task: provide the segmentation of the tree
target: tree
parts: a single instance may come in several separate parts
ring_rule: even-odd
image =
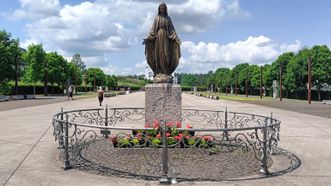
[[[1,65],[0,72],[0,87],[1,85],[0,92],[10,93],[8,88],[5,92],[5,90],[1,90],[9,86],[7,86],[7,82],[11,80],[15,80],[15,93],[17,93],[17,84],[20,74],[20,61],[19,59],[21,55],[21,50],[19,47],[19,40],[17,39],[11,39],[11,34],[6,32],[7,31],[3,30],[1,31],[0,32],[0,67]]]
[[[24,80],[27,82],[35,82],[33,83],[40,81],[44,82],[44,93],[47,94],[47,69],[46,54],[41,44],[37,45],[33,44],[28,46],[28,50],[24,53],[22,57],[23,59],[27,64],[27,66],[24,73]]]
[[[331,52],[327,46],[323,45],[321,46],[315,46],[310,50],[312,61],[312,73],[313,85],[317,87],[318,93],[318,99],[320,102],[321,98],[321,95],[320,90],[325,86],[331,81]]]
[[[260,86],[260,67],[257,65],[251,65],[249,68],[250,78],[250,82],[251,88],[255,87],[255,88]]]
[[[69,78],[69,81],[76,86],[81,84],[83,79],[83,72],[80,71],[74,63],[70,62],[67,65],[67,78]],[[76,93],[77,91],[77,86],[75,89]]]
[[[225,88],[226,83],[226,79],[228,79],[231,73],[230,69],[228,68],[219,68],[215,71],[214,76],[215,76],[214,79],[216,84],[221,86],[219,87],[222,89],[224,86]],[[222,84],[222,88],[221,85],[221,83]]]
[[[54,86],[54,82],[55,83],[60,87],[61,84],[63,89],[65,82],[67,78],[67,74],[66,71],[68,68],[67,61],[60,55],[56,53],[58,52],[51,52],[46,54],[46,59],[48,63],[48,79],[50,83]],[[53,89],[52,92],[53,93],[54,93]]]
[[[106,76],[103,71],[99,68],[89,68],[87,71],[87,82],[94,86],[94,80],[95,82],[95,86],[101,86],[105,85],[106,83]],[[93,87],[95,88],[97,87]]]
[[[238,88],[245,85],[245,81],[248,75],[249,78],[249,64],[247,63],[241,63],[243,64],[239,64],[235,66],[232,70],[231,77],[232,81],[231,81],[234,85],[238,79],[238,86],[239,86]]]
[[[291,58],[286,66],[286,70],[284,74],[284,86],[291,92],[293,92],[299,88],[306,88],[307,76],[307,61],[310,51],[308,48],[303,48],[305,49],[300,50],[298,54]]]
[[[109,90],[113,88],[117,87],[117,77],[113,75],[112,76],[110,75],[106,75],[106,86],[107,86]]]
[[[193,74],[181,74],[181,85],[184,86],[192,86],[197,85],[197,76]]]
[[[75,86],[76,88],[77,84],[81,84],[81,83],[82,82],[78,80],[83,77],[78,77],[82,75],[86,66],[85,65],[80,56],[81,55],[77,53],[75,54],[74,55],[71,61],[72,64],[74,64],[73,67],[74,75],[72,80],[73,80]],[[75,93],[77,94],[77,89],[75,89]],[[77,82],[81,82],[79,83]]]

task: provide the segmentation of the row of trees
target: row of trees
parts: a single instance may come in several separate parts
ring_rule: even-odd
[[[0,92],[5,92],[6,86],[8,89],[8,82],[15,81],[15,94],[17,94],[18,85],[18,81],[22,81],[25,83],[35,83],[42,82],[44,85],[44,93],[47,94],[48,90],[47,88],[49,84],[58,86],[64,89],[69,84],[87,86],[106,86],[110,88],[117,87],[117,80],[116,76],[107,75],[99,68],[89,68],[87,69],[79,54],[75,54],[69,62],[62,56],[55,52],[45,52],[41,44],[33,44],[28,46],[27,50],[20,48],[18,39],[12,39],[11,34],[4,31],[0,31],[0,81],[1,87]]]
[[[273,80],[280,80],[280,73],[282,73],[282,79],[284,88],[289,92],[293,92],[300,89],[306,89],[307,78],[308,74],[308,58],[311,58],[312,62],[312,84],[318,91],[318,99],[321,100],[320,92],[321,88],[331,84],[331,51],[326,45],[318,45],[311,48],[304,48],[297,53],[290,52],[284,53],[278,57],[275,61],[270,64],[266,64],[262,66],[262,73],[263,71],[262,82],[263,86],[269,89],[272,87]],[[236,83],[239,88],[243,89],[246,83],[248,83],[249,88],[256,88],[260,87],[261,66],[255,65],[251,65],[247,63],[237,64],[233,69],[225,68],[219,68],[214,72],[210,72],[207,74],[180,74],[181,85],[188,86],[206,86],[210,87],[212,84],[216,87],[220,87],[225,88],[226,84],[235,86]]]

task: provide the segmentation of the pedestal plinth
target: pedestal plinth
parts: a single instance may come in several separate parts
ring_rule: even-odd
[[[181,111],[182,107],[181,98],[181,87],[178,85],[169,84],[165,83],[161,83],[159,84],[150,84],[145,86],[145,117],[146,123],[151,124],[155,121],[161,121],[166,120],[166,122],[176,122],[181,120]]]

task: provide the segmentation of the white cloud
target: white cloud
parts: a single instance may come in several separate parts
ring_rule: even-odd
[[[65,5],[61,6],[59,0],[20,0],[20,8],[11,13],[17,19],[27,19],[28,23],[26,26],[29,39],[38,40],[54,48],[59,48],[68,53],[80,52],[84,56],[96,56],[108,52],[114,52],[123,50],[129,47],[133,43],[140,43],[142,39],[147,33],[152,24],[153,19],[157,13],[158,2],[154,1],[149,1],[105,0],[97,0],[93,2],[86,1],[75,5]],[[185,0],[177,1],[171,0],[167,2],[169,9],[169,14],[172,18],[179,34],[186,33],[190,33],[207,30],[214,23],[222,19],[226,14],[242,16],[244,13],[240,8],[238,0],[225,1],[221,0]]]
[[[16,10],[12,13],[11,19],[31,19],[42,18],[57,15],[60,8],[60,4],[59,0],[20,0],[20,9]]]
[[[299,51],[302,47],[302,45],[300,41],[298,40],[296,40],[295,43],[291,44],[284,44],[280,45],[280,48],[282,52],[291,51]]]
[[[193,72],[206,72],[210,70],[214,70],[220,67],[227,67],[231,68],[238,64],[246,62],[252,64],[264,64],[269,63],[275,60],[280,54],[284,52],[290,51],[297,52],[301,47],[300,41],[296,41],[292,44],[278,44],[273,41],[269,38],[264,36],[259,36],[255,37],[251,36],[246,39],[246,40],[234,42],[229,43],[225,45],[222,45],[218,43],[210,43],[200,42],[196,44],[190,41],[184,41],[182,44],[182,51],[188,53],[188,58],[183,57],[179,66],[179,71]]]
[[[31,43],[42,42],[46,51],[56,51],[70,59],[73,54],[80,53],[82,57],[86,62],[88,66],[96,66],[104,68],[108,73],[112,72],[117,74],[130,73],[143,73],[146,65],[139,64],[127,64],[128,68],[115,66],[112,62],[105,58],[115,52],[124,51],[133,45],[140,45],[142,40],[147,34],[157,13],[157,8],[160,2],[153,0],[103,0],[87,1],[76,4],[61,4],[59,0],[20,0],[20,8],[11,12],[11,17],[22,20],[23,19],[27,21],[26,27],[27,39],[23,42],[22,46],[26,46]],[[167,0],[169,14],[174,22],[176,30],[180,36],[185,33],[187,34],[204,31],[228,17],[246,17],[250,15],[240,8],[239,0]],[[197,53],[187,58],[187,61],[198,60],[202,57],[207,61],[210,61],[201,53]],[[200,47],[207,47],[211,53],[218,48],[213,44],[205,44],[206,46],[202,43]],[[212,54],[216,58],[211,61],[217,61],[217,54]],[[183,43],[183,45],[189,47],[189,43]],[[199,52],[201,49],[195,49]]]

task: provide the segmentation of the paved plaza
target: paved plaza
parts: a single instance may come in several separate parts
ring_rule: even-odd
[[[73,169],[65,171],[63,169],[63,162],[58,161],[58,155],[59,151],[57,148],[58,143],[54,141],[53,130],[51,123],[52,116],[60,110],[62,106],[65,110],[69,110],[87,108],[98,108],[98,103],[97,98],[69,101],[64,101],[56,103],[50,103],[43,105],[20,108],[12,108],[11,110],[1,109],[0,114],[0,185],[85,185],[158,185],[158,181],[151,181],[98,175]],[[266,107],[245,103],[221,100],[213,100],[186,94],[182,94],[183,100],[183,108],[216,109],[224,109],[226,106],[230,111],[246,112],[264,115],[270,115],[272,111],[274,117],[282,121],[280,133],[280,147],[296,155],[301,161],[301,166],[297,169],[285,175],[259,179],[245,179],[237,181],[203,182],[181,182],[177,185],[330,185],[331,181],[331,118],[323,117]],[[144,92],[138,92],[127,95],[113,97],[105,99],[104,103],[111,107],[144,107]],[[4,108],[4,104],[0,102],[1,108]],[[331,110],[331,105],[325,108]],[[269,169],[272,173],[273,168]],[[275,167],[278,166],[276,162]]]

